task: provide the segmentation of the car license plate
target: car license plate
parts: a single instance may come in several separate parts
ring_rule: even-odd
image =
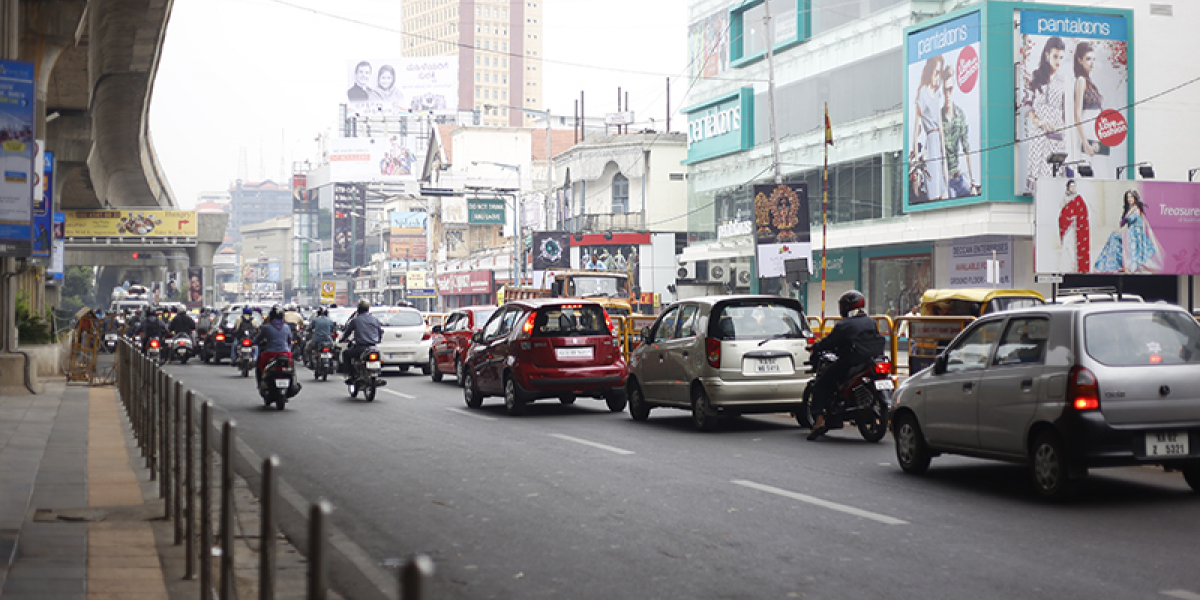
[[[593,358],[593,348],[589,346],[586,347],[555,348],[556,356],[559,359],[577,359],[581,358],[585,359],[589,359]]]
[[[378,370],[382,368],[382,363],[378,361],[373,361],[375,362],[368,362],[367,364],[367,368],[370,369],[374,369]]]
[[[332,358],[332,353],[321,353],[321,358]]]
[[[880,390],[894,390],[894,382],[890,379],[883,379],[874,381],[875,389]]]
[[[1147,457],[1165,457],[1186,456],[1190,454],[1188,431],[1164,431],[1162,432],[1149,432],[1145,434],[1145,449]]]
[[[743,365],[743,375],[790,375],[794,373],[792,362],[788,357],[779,357],[777,358],[753,358],[744,360]]]
[[[285,389],[289,387],[290,383],[287,379],[276,379],[275,382],[276,387],[280,389]]]

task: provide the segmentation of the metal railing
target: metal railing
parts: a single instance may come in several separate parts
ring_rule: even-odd
[[[200,600],[232,600],[237,597],[234,572],[235,534],[234,464],[236,443],[236,421],[226,420],[220,427],[220,452],[214,452],[212,404],[166,372],[124,339],[115,354],[118,390],[132,426],[140,452],[164,502],[164,517],[174,522],[174,544],[185,546],[185,580],[197,580],[197,561]],[[277,549],[279,494],[279,458],[273,454],[262,461],[259,500],[260,510],[258,599],[276,599]],[[306,599],[325,600],[328,592],[328,520],[331,509],[329,502],[322,500],[312,503],[308,514]],[[433,571],[433,562],[427,555],[415,555],[406,560],[398,574],[399,600],[420,600]],[[218,546],[213,546],[213,469],[218,457],[221,470],[219,481],[220,502],[217,510]],[[213,569],[214,556],[218,557],[216,578]],[[198,420],[196,402],[200,399]]]
[[[976,318],[968,316],[917,316],[919,315],[893,317],[886,315],[872,315],[881,334],[887,339],[889,357],[893,373],[899,375],[911,375],[910,366],[914,357],[931,360],[936,356],[939,343],[947,343]],[[828,316],[824,318],[809,316],[807,321],[818,339],[829,333],[834,323],[841,320],[841,316]],[[910,347],[903,352],[909,359],[909,363],[902,363],[900,344],[901,338],[906,338]],[[920,348],[924,354],[913,354],[912,349]]]

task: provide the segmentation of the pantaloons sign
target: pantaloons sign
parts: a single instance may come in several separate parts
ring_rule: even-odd
[[[686,108],[682,111],[687,115],[688,153],[687,162],[697,162],[749,149],[754,146],[753,123],[753,88],[742,88],[735,92]]]

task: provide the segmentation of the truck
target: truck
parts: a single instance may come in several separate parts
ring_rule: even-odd
[[[503,301],[538,298],[579,298],[597,301],[604,307],[610,316],[629,317],[633,313],[627,273],[618,271],[570,270],[547,274],[548,288],[540,288],[525,286],[504,286],[503,291]]]

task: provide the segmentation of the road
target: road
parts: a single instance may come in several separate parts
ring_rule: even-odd
[[[438,565],[429,598],[695,599],[828,598],[1010,599],[1015,598],[1200,598],[1200,570],[1196,570],[1195,545],[1200,529],[1200,496],[1191,492],[1179,474],[1144,467],[1095,471],[1072,504],[1050,505],[1036,498],[1022,467],[955,457],[938,457],[925,477],[905,476],[896,465],[890,436],[879,444],[866,444],[854,430],[837,431],[814,443],[785,415],[737,418],[712,435],[693,431],[687,412],[657,408],[646,423],[632,422],[627,412],[609,413],[601,401],[580,398],[574,406],[539,400],[523,418],[506,417],[500,398],[488,398],[480,410],[467,409],[452,376],[439,384],[418,373],[391,373],[374,403],[350,399],[338,377],[318,383],[301,367],[302,392],[282,412],[264,409],[249,381],[229,367],[194,364],[169,366],[167,371],[217,404],[216,419],[236,418],[240,437],[260,455],[278,454],[283,477],[307,499],[327,498],[335,507],[332,522],[381,564],[417,552],[429,553]]]

